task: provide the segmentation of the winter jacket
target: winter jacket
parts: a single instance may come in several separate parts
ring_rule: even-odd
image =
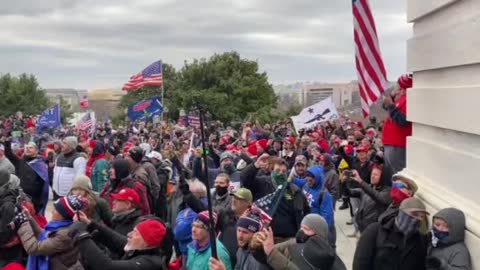
[[[238,245],[237,236],[236,234],[238,217],[235,214],[233,210],[230,209],[226,210],[224,209],[218,213],[218,222],[217,227],[220,232],[217,239],[223,244],[228,251],[232,266],[233,268],[237,262],[237,250],[239,249]]]
[[[301,243],[302,244],[296,243],[296,239],[291,239],[287,241],[276,245],[275,246],[271,253],[267,258],[268,264],[275,270],[299,270],[316,269],[311,267],[308,262],[305,261],[303,255],[302,255],[305,244]],[[346,270],[345,266],[341,259],[337,255],[333,258],[334,262],[331,269],[321,269],[324,270]],[[320,248],[314,249],[316,253],[323,258],[324,256],[324,250]],[[318,235],[313,237],[319,237]]]
[[[241,186],[248,189],[252,192],[253,200],[257,200],[275,191],[275,188],[273,184],[270,176],[266,175],[259,176],[258,173],[260,169],[256,168],[254,163],[250,164],[241,171],[240,176]]]
[[[44,192],[45,194],[45,184],[48,185],[48,169],[45,163],[45,169],[47,173],[46,177],[47,179],[43,179],[32,167],[29,163],[32,160],[22,159],[18,158],[12,151],[11,147],[11,143],[7,141],[5,144],[5,154],[7,158],[11,161],[15,168],[17,175],[20,180],[20,185],[22,189],[31,199],[35,209],[38,214],[41,210],[45,208],[44,202],[46,198]]]
[[[108,161],[102,158],[95,161],[92,171],[91,176],[92,189],[96,192],[98,192],[102,191],[106,183],[109,181],[110,177],[110,165]]]
[[[26,263],[26,255],[21,243],[15,231],[11,229],[8,225],[13,219],[15,215],[15,209],[17,202],[17,198],[20,193],[19,188],[12,188],[7,184],[0,188],[0,269],[7,264],[11,262],[18,262],[22,264]]]
[[[186,268],[188,270],[209,269],[209,262],[211,255],[212,257],[211,253],[210,242],[204,247],[199,247],[195,240],[192,243],[188,245],[188,250]],[[223,262],[227,270],[232,270],[232,268],[228,252],[220,241],[216,240],[216,245],[218,258]]]
[[[148,173],[144,168],[142,165],[138,165],[133,171],[132,169],[131,175],[134,180],[139,182],[143,184],[145,186],[147,198],[147,201],[149,205],[150,210],[150,212],[152,208],[156,197],[157,199],[158,195],[155,195],[153,192],[151,180]]]
[[[214,191],[212,195],[212,201],[214,209],[218,212],[224,209],[230,209],[232,204],[232,197],[228,192],[222,196],[218,196],[216,193],[216,191]]]
[[[111,194],[119,193],[123,188],[131,188],[136,191],[140,198],[140,204],[139,208],[141,212],[142,216],[150,214],[150,210],[147,193],[147,190],[144,184],[140,181],[135,180],[129,176],[119,181],[111,179],[105,186],[103,191],[101,193],[101,197],[107,201],[111,207],[112,201]]]
[[[68,235],[68,229],[60,229],[56,231],[50,232],[45,240],[41,241],[37,239],[42,232],[42,230],[33,219],[21,225],[18,231],[18,234],[28,255],[43,256],[48,256],[49,270],[65,270],[74,268],[75,269],[82,269],[78,267],[79,253],[77,249],[73,245],[72,240]]]
[[[183,256],[187,254],[187,248],[188,244],[192,242],[191,229],[193,222],[197,216],[197,213],[190,208],[186,208],[181,210],[176,217],[176,220],[174,228],[174,237],[178,244],[180,252]]]
[[[122,258],[118,260],[114,260],[108,257],[103,250],[98,247],[92,239],[86,237],[76,242],[75,245],[80,252],[82,266],[87,270],[159,270],[166,269],[166,258],[161,252],[159,248],[143,250],[138,250],[125,252]],[[89,228],[89,230],[96,229],[98,232],[96,237],[103,240],[102,243],[112,251],[122,253],[123,249],[127,243],[127,237],[120,235],[105,227],[97,224],[95,228]]]
[[[407,121],[406,117],[407,113],[407,95],[401,97],[396,101],[394,105],[389,106],[388,111],[388,116],[384,124],[383,129],[383,133],[382,137],[383,145],[406,148],[406,137],[411,136],[412,132],[412,123]]]
[[[361,236],[356,249],[353,262],[353,270],[421,270],[425,269],[425,261],[427,245],[426,244],[426,239],[417,232],[407,238],[398,230],[395,224],[395,218],[385,218],[378,222],[374,223],[367,227]]]
[[[311,212],[321,215],[326,221],[329,226],[332,226],[334,223],[333,203],[333,199],[330,193],[326,189],[323,184],[323,171],[322,167],[318,166],[314,166],[307,169],[307,171],[314,175],[316,180],[316,184],[312,187],[308,186],[308,184],[304,186],[303,191],[305,195],[307,201],[311,209]]]
[[[95,201],[96,205],[95,206],[95,212],[93,218],[96,222],[103,222],[105,225],[110,226],[112,225],[112,213],[107,201],[99,196],[96,192],[93,194]]]
[[[10,160],[4,157],[2,158],[0,158],[0,170],[6,170],[11,174],[15,174],[15,168],[11,162],[10,161]]]
[[[237,262],[234,268],[236,270],[242,270],[246,269],[251,270],[268,270],[272,269],[268,264],[264,264],[256,260],[252,253],[249,249],[239,248],[238,249],[236,255],[236,260]]]
[[[112,218],[112,224],[111,229],[122,235],[127,236],[127,234],[133,230],[138,219],[141,215],[141,211],[136,209],[134,209],[127,211],[127,212],[114,214]]]
[[[86,169],[86,161],[78,152],[74,151],[66,155],[63,153],[58,156],[55,162],[53,181],[52,187],[56,194],[60,196],[66,196],[71,189],[72,184],[75,177],[81,175],[85,175]]]
[[[447,222],[449,230],[449,235],[436,243],[436,247],[432,246],[434,242],[430,241],[427,258],[432,257],[439,259],[441,263],[440,268],[426,268],[429,270],[468,270],[472,269],[469,251],[464,242],[465,238],[465,215],[460,210],[452,208],[448,208],[440,211],[433,218],[441,218]],[[430,234],[429,240],[432,239]]]
[[[148,158],[144,158],[142,161],[142,166],[145,170],[147,172],[147,176],[150,182],[152,195],[154,196],[154,200],[158,199],[158,196],[160,192],[160,181],[158,177],[156,168]]]
[[[302,191],[295,184],[288,183],[284,194],[281,198],[276,211],[273,216],[272,228],[275,236],[286,238],[294,237],[296,233],[300,228],[300,225],[303,217],[311,212],[309,205]],[[282,189],[280,185],[275,192],[267,196],[256,201],[255,204],[260,207],[267,201],[276,202]],[[274,196],[270,199],[267,199],[271,196]],[[271,211],[266,209],[268,213]]]
[[[340,184],[339,177],[332,163],[330,166],[325,166],[324,171],[325,188],[329,191],[332,196],[334,201],[338,200],[340,197]]]
[[[387,209],[391,202],[390,191],[390,187],[382,185],[377,187],[372,186],[365,182],[360,183],[360,189],[351,190],[352,197],[360,197],[360,203],[357,211],[354,217],[359,231],[362,232],[366,229],[368,225],[377,222],[380,215]]]

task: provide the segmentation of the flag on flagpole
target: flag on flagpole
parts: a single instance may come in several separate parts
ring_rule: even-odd
[[[163,82],[162,65],[161,61],[156,61],[144,69],[144,70],[137,74],[132,76],[128,82],[123,86],[122,90],[127,91],[135,91],[145,86],[161,86]]]
[[[200,117],[198,116],[193,115],[189,114],[188,117],[188,125],[196,128],[200,128]]]
[[[76,126],[78,130],[87,131],[87,133],[90,133],[91,130],[93,130],[94,120],[92,117],[90,112],[88,112],[77,122]]]
[[[83,108],[88,108],[89,106],[88,98],[85,94],[85,96],[82,96],[80,100],[80,107]]]
[[[42,112],[37,122],[37,131],[40,131],[45,128],[58,128],[61,124],[61,119],[60,106],[61,105],[57,104],[56,105]]]
[[[369,115],[370,107],[385,91],[388,86],[387,76],[380,50],[376,28],[374,19],[367,0],[353,0],[352,8],[353,10],[354,34],[355,48],[355,59],[359,86],[359,90],[361,98],[361,107],[365,118]]]
[[[336,106],[333,100],[332,96],[324,99],[317,103],[305,108],[301,111],[299,115],[291,117],[292,121],[297,132],[302,129],[307,129],[315,126],[320,123],[334,120],[339,118]]]

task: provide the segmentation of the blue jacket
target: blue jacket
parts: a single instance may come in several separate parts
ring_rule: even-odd
[[[323,174],[324,176],[323,168],[317,165],[316,166],[309,167],[307,171],[314,175],[316,180],[316,184],[312,187],[308,186],[308,184],[304,185],[303,191],[308,202],[311,208],[311,213],[316,213],[322,216],[326,221],[329,226],[334,225],[334,217],[333,200],[332,196],[324,187],[324,183]],[[324,195],[320,203],[319,201],[321,192]]]

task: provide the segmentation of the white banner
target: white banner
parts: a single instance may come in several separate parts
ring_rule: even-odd
[[[333,101],[332,96],[329,97],[313,105],[303,109],[299,115],[291,117],[293,123],[296,130],[305,129],[311,128],[320,123],[333,120],[340,118],[339,117],[336,107]]]

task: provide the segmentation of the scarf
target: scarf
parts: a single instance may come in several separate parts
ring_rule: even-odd
[[[49,257],[40,255],[29,255],[28,260],[27,266],[26,270],[49,270]],[[71,220],[64,220],[60,221],[52,221],[47,224],[45,228],[40,235],[38,240],[40,242],[46,239],[50,233],[69,226],[73,223]]]

